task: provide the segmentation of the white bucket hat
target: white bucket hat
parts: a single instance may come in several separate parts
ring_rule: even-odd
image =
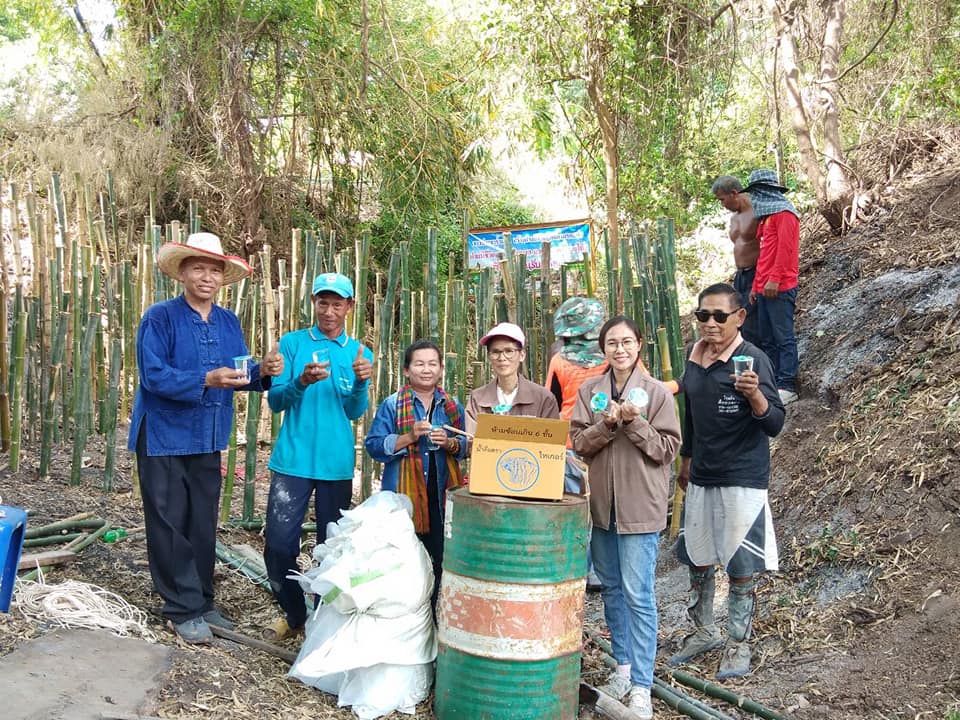
[[[223,282],[225,286],[236,282],[249,275],[253,271],[245,260],[237,256],[227,255],[223,251],[220,239],[216,234],[206,232],[192,233],[187,239],[186,243],[166,243],[159,249],[156,262],[161,271],[172,278],[178,279],[180,263],[187,257],[201,257],[219,260],[224,263]]]

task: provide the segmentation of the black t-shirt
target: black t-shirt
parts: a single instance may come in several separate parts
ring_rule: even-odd
[[[736,486],[764,489],[768,486],[770,465],[769,438],[780,433],[785,417],[784,408],[775,384],[771,362],[756,345],[744,341],[734,352],[728,362],[717,361],[707,369],[690,361],[688,356],[682,381],[685,405],[685,411],[681,457],[691,457],[690,482],[703,486]],[[760,376],[760,389],[768,402],[768,409],[762,417],[754,416],[747,398],[734,388],[732,356],[747,355],[754,357],[754,371]]]

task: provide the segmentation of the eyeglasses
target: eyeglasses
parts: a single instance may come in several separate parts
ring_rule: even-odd
[[[621,341],[611,339],[605,342],[605,348],[609,351],[614,351],[620,347],[628,351],[640,345],[638,341],[632,338],[626,338]]]
[[[742,308],[738,308],[731,312],[726,312],[718,310],[711,311],[705,310],[696,310],[694,314],[697,320],[702,323],[705,323],[709,321],[711,317],[719,324],[723,324],[727,321],[729,317],[735,314]]]
[[[508,349],[493,350],[489,350],[488,354],[491,359],[501,359],[512,360],[521,351],[516,348],[506,348]]]

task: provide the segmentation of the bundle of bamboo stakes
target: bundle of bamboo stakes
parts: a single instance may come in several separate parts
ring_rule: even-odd
[[[370,265],[371,236],[365,232],[350,244],[332,233],[295,229],[275,259],[270,244],[251,259],[255,275],[222,291],[218,301],[239,315],[252,356],[261,357],[284,333],[313,323],[309,289],[316,274],[335,270],[353,279],[357,305],[347,330],[374,350],[375,367],[369,411],[357,428],[359,443],[379,401],[402,384],[401,361],[403,348],[420,337],[434,339],[444,351],[446,389],[463,402],[472,388],[487,381],[490,369],[475,340],[496,322],[512,321],[529,334],[525,374],[539,383],[545,379],[549,348],[553,342],[552,310],[570,295],[596,295],[596,287],[606,287],[609,312],[634,316],[645,333],[648,366],[667,380],[682,361],[672,220],[659,220],[652,238],[633,225],[618,251],[619,267],[607,262],[605,283],[595,281],[589,259],[551,271],[549,242],[541,244],[540,270],[529,270],[525,255],[515,252],[506,233],[504,252],[497,268],[470,269],[467,250],[469,215],[464,212],[461,259],[450,253],[446,278],[439,277],[437,229],[427,229],[424,238],[397,243],[384,273]],[[154,258],[163,242],[179,242],[202,227],[199,205],[190,200],[187,222],[156,223],[153,202],[140,230],[130,225],[121,231],[112,175],[108,172],[100,189],[76,176],[69,191],[56,173],[44,189],[4,183],[8,223],[2,224],[4,272],[0,274],[0,372],[8,381],[0,384],[0,441],[14,473],[18,470],[23,442],[39,446],[38,476],[49,478],[53,448],[72,443],[71,484],[81,483],[86,443],[94,433],[104,436],[106,451],[101,483],[108,493],[114,484],[117,420],[129,416],[137,383],[135,344],[138,319],[149,305],[173,297],[180,289],[155,266]],[[276,435],[281,418],[262,411],[262,393],[248,393],[235,399],[238,410],[228,453],[221,519],[229,520],[240,445],[244,445],[242,522],[254,521],[255,480],[258,466],[258,442],[269,444]],[[377,467],[362,452],[362,496],[372,493]],[[411,267],[411,246],[426,244],[424,267]],[[602,247],[603,257],[612,258],[611,248]]]

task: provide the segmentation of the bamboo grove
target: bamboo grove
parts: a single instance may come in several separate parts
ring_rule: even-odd
[[[476,340],[494,323],[508,320],[522,326],[529,336],[525,375],[542,383],[553,337],[552,310],[571,295],[605,296],[609,315],[623,313],[635,318],[644,332],[647,366],[665,380],[683,363],[677,296],[673,222],[662,218],[648,234],[632,223],[615,254],[603,234],[595,257],[550,271],[550,244],[543,242],[539,270],[528,270],[525,256],[513,251],[508,234],[497,268],[470,269],[467,254],[468,214],[464,212],[462,258],[449,257],[447,277],[439,277],[437,230],[425,229],[423,237],[397,243],[384,270],[370,266],[370,234],[346,243],[334,233],[295,229],[277,257],[269,244],[250,259],[254,274],[221,292],[218,302],[239,315],[252,356],[261,357],[286,332],[313,323],[309,289],[316,273],[338,271],[353,279],[357,304],[346,329],[374,350],[375,364],[368,414],[356,425],[360,442],[379,401],[400,386],[402,349],[420,337],[436,340],[444,352],[445,388],[464,402],[471,389],[489,381],[489,368]],[[12,473],[19,472],[24,445],[39,449],[36,471],[41,480],[51,478],[54,454],[70,453],[70,484],[98,476],[105,493],[114,488],[118,425],[129,416],[137,384],[135,344],[138,320],[147,306],[180,293],[176,283],[161,273],[153,261],[162,243],[184,241],[188,233],[201,230],[200,207],[191,200],[186,221],[158,225],[151,205],[142,227],[120,227],[112,176],[108,172],[101,191],[77,176],[69,193],[56,173],[45,188],[21,188],[14,183],[4,184],[3,271],[0,275],[0,374],[0,440]],[[275,439],[281,419],[266,408],[262,393],[236,393],[236,419],[227,454],[221,520],[251,527],[260,524],[255,515],[255,477],[266,472],[257,454]],[[375,488],[377,466],[360,452],[363,497]],[[86,468],[88,444],[97,435],[104,446],[103,469]],[[420,268],[410,264],[412,243],[426,242],[428,261]],[[243,483],[239,520],[231,508],[235,480]]]

